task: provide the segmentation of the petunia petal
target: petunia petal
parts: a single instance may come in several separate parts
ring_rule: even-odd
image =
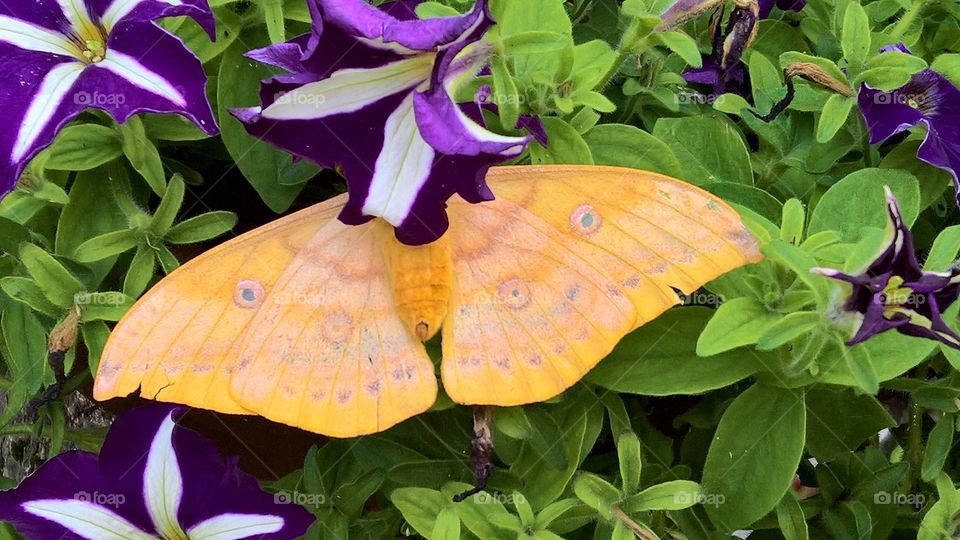
[[[238,540],[266,534],[274,533],[283,529],[284,521],[280,516],[271,515],[235,514],[231,513],[213,517],[194,526],[187,531],[190,540]]]
[[[183,481],[176,453],[173,447],[172,436],[175,424],[171,412],[159,427],[150,447],[143,476],[144,488],[144,498],[147,509],[158,531],[166,538],[183,538],[183,530],[179,523],[177,515],[183,493]]]
[[[75,59],[76,55],[80,52],[76,45],[60,32],[52,31],[45,28],[20,19],[0,14],[0,42],[6,43],[27,51],[33,51],[59,55]]]
[[[86,0],[92,7],[92,12],[99,17],[101,23],[109,34],[117,25],[127,22],[149,22],[163,17],[190,16],[200,24],[207,32],[211,39],[215,38],[215,23],[213,14],[208,5],[206,0]]]
[[[88,10],[85,0],[57,0],[58,3],[66,19],[74,31],[80,36],[88,37],[97,36],[101,34],[100,30],[93,21],[91,15]]]
[[[396,13],[402,10],[412,15],[411,2],[392,2],[378,9],[360,0],[310,0],[316,2],[324,20],[341,28],[355,37],[364,38],[367,45],[388,47],[392,42],[411,50],[426,51],[463,39],[478,27],[488,23],[487,0],[478,0],[471,12],[461,16],[435,18],[422,20]]]
[[[156,540],[155,537],[141,530],[116,513],[105,507],[85,501],[57,499],[44,499],[24,502],[22,506],[25,512],[50,521],[55,522],[79,537],[90,540]]]
[[[143,66],[134,58],[117,51],[111,51],[109,56],[94,67],[109,70],[132,84],[167,100],[182,108],[187,104],[183,95],[167,80]]]
[[[31,157],[31,153],[36,147],[38,141],[44,133],[49,131],[57,113],[66,98],[83,72],[85,66],[78,62],[68,62],[57,65],[46,74],[38,88],[18,127],[17,135],[8,159],[15,163],[21,162]]]
[[[432,166],[435,153],[434,149],[424,140],[419,131],[414,110],[414,98],[412,92],[389,117],[385,127],[384,144],[375,164],[368,195],[364,202],[362,210],[365,215],[382,217],[394,226],[400,226],[407,218],[418,194],[426,182]]]
[[[355,112],[377,101],[420,85],[428,78],[434,60],[433,55],[421,54],[374,69],[345,69],[334,73],[328,78],[301,86],[276,98],[262,113],[264,118],[276,120],[305,120],[322,118],[338,114]]]

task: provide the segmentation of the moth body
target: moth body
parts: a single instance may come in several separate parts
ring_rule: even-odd
[[[446,316],[452,288],[453,276],[453,263],[449,235],[445,235],[437,241],[426,245],[412,246],[402,244],[395,237],[390,227],[381,227],[379,233],[381,233],[395,304],[405,327],[420,341],[426,341],[436,334]]]

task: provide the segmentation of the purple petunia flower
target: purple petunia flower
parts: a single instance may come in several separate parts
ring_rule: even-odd
[[[919,159],[949,173],[955,182],[957,191],[957,204],[960,205],[960,136],[960,91],[951,81],[929,68],[914,75],[906,85],[891,92],[875,90],[865,84],[861,85],[858,97],[859,108],[870,133],[870,144],[882,142],[895,134],[920,124],[927,128],[927,133],[916,154]],[[909,50],[902,43],[882,48],[881,53],[896,51],[910,54]]]
[[[261,91],[262,107],[232,111],[252,134],[298,156],[305,157],[325,167],[340,165],[348,182],[349,200],[339,218],[346,224],[359,224],[379,216],[395,226],[398,239],[407,244],[424,244],[441,237],[448,225],[444,202],[455,193],[474,203],[494,198],[483,179],[489,166],[520,155],[531,138],[499,135],[484,129],[479,107],[475,103],[459,104],[453,98],[457,90],[485,66],[493,48],[478,41],[493,23],[485,0],[480,0],[467,15],[419,20],[414,11],[417,1],[394,1],[375,9],[360,0],[309,0],[314,24],[312,33],[281,44],[250,52],[247,56],[290,72],[264,82]]]
[[[0,76],[0,109],[6,111],[9,128],[0,133],[0,197],[12,190],[30,159],[52,143],[59,129],[89,107],[105,110],[120,123],[138,112],[178,113],[192,120],[208,134],[215,135],[218,129],[205,93],[206,78],[200,60],[177,38],[152,22],[160,17],[191,16],[214,37],[214,19],[204,0],[17,0],[0,2],[0,58],[5,66]]]
[[[214,445],[196,433],[177,426],[175,421],[186,408],[163,405],[151,405],[122,414],[110,428],[99,457],[88,452],[72,451],[53,458],[14,489],[0,492],[0,520],[9,521],[28,540],[63,539],[118,540],[236,540],[249,538],[279,540],[296,539],[303,535],[313,521],[312,515],[300,506],[286,504],[260,489],[257,479],[238,470],[235,459],[224,463]]]
[[[859,343],[879,333],[892,329],[907,335],[937,340],[949,346],[960,349],[960,337],[945,324],[941,314],[960,297],[960,266],[956,265],[948,272],[924,272],[916,259],[911,232],[904,224],[897,201],[890,190],[886,187],[891,238],[879,256],[860,274],[851,275],[832,269],[814,267],[813,272],[852,284],[852,292],[845,306],[847,312],[856,314],[861,321],[857,332],[847,345]]]

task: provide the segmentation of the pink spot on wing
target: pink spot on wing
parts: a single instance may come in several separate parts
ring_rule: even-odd
[[[259,281],[248,279],[238,281],[233,296],[234,304],[243,309],[255,309],[261,306],[265,298],[265,290],[263,286]]]
[[[595,210],[592,205],[585,204],[577,207],[572,213],[569,219],[570,225],[573,231],[585,236],[593,235],[602,225],[602,218]]]
[[[522,309],[530,303],[530,293],[529,289],[523,281],[517,278],[513,278],[503,282],[498,288],[497,295],[500,302],[505,306],[511,309],[516,310]]]

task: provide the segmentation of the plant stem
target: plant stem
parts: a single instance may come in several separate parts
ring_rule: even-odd
[[[869,128],[865,124],[861,138],[862,142],[862,148],[864,164],[866,168],[870,168],[874,166],[873,159]]]
[[[909,10],[904,15],[895,25],[890,33],[890,37],[895,40],[899,40],[902,36],[909,28],[922,11],[926,3],[926,0],[914,0]]]
[[[919,483],[922,463],[923,449],[922,433],[923,429],[923,408],[914,402],[911,402],[911,413],[910,424],[908,428],[908,436],[906,457],[911,469],[911,490]]]

